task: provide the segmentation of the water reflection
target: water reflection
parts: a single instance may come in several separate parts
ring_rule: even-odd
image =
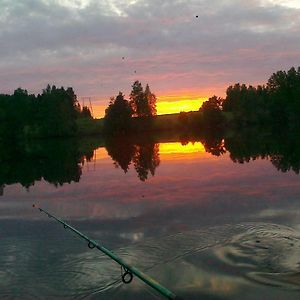
[[[139,140],[137,141],[130,137],[123,136],[118,138],[112,138],[106,141],[105,147],[106,147],[108,153],[114,161],[114,165],[118,168],[119,166],[125,173],[129,170],[129,166],[132,162],[137,173],[138,177],[141,181],[145,181],[148,177],[149,173],[154,177],[155,169],[160,165],[159,152],[159,146],[158,144],[148,140]]]
[[[226,138],[225,139],[224,143],[226,150],[230,153],[230,157],[233,162],[241,163],[250,162],[251,160],[262,159],[266,159],[270,160],[277,170],[282,172],[286,172],[291,170],[298,174],[300,169],[300,146],[299,133],[289,132],[274,133],[270,132],[259,132],[256,130],[247,130],[249,131],[244,131]]]
[[[272,164],[275,157],[283,158],[297,171],[297,140],[272,136],[261,137],[245,133],[241,136],[228,133],[225,137],[205,135],[185,138],[173,136],[153,137],[151,141],[135,137],[130,137],[101,142],[97,139],[66,141],[52,141],[50,145],[41,142],[34,145],[28,145],[14,152],[22,154],[19,159],[2,150],[1,162],[7,171],[10,163],[27,162],[28,173],[38,169],[32,183],[46,177],[51,183],[37,181],[29,193],[14,184],[7,187],[1,200],[0,225],[0,262],[3,267],[0,271],[0,298],[24,298],[71,299],[85,297],[93,299],[155,299],[147,291],[147,287],[135,279],[130,286],[120,285],[120,268],[96,251],[91,251],[86,245],[49,219],[36,215],[31,206],[33,202],[62,218],[87,235],[111,249],[128,262],[138,267],[169,288],[184,299],[244,299],[298,298],[299,293],[297,284],[300,240],[299,235],[299,177],[292,171],[288,174],[276,171]],[[12,182],[17,182],[18,177],[10,167]],[[52,178],[40,166],[52,168]],[[1,186],[9,183],[3,179]],[[148,183],[139,180],[138,175]],[[255,163],[245,164],[256,159]]]
[[[202,146],[201,148],[205,150],[205,152],[209,153],[215,156],[219,156],[227,152],[224,146],[224,138],[223,136],[216,133],[207,132],[203,132],[202,135],[196,136],[181,136],[180,139],[181,145],[186,146],[188,146],[191,141],[191,143],[200,142]],[[185,152],[184,148],[180,151]]]
[[[82,167],[85,161],[90,161],[94,154],[94,149],[100,145],[95,142],[89,144],[84,141],[72,140],[44,140],[16,145],[11,143],[2,143],[0,147],[0,161],[1,165],[0,176],[0,195],[3,195],[4,185],[10,185],[15,183],[19,183],[27,189],[35,184],[35,181],[39,181],[42,179],[56,186],[60,186],[66,183],[78,182],[82,174]]]
[[[277,134],[266,132],[260,132],[252,130],[235,133],[217,134],[208,132],[204,132],[196,136],[171,136],[132,137],[124,136],[111,138],[105,141],[98,138],[79,140],[70,140],[60,141],[54,140],[33,142],[20,145],[15,145],[3,142],[0,147],[0,161],[1,165],[0,176],[0,195],[3,195],[5,185],[20,183],[23,187],[28,188],[38,181],[44,180],[56,186],[79,181],[81,177],[84,163],[93,160],[97,148],[104,146],[114,165],[127,173],[131,167],[141,181],[145,181],[154,175],[161,162],[161,155],[168,153],[174,158],[180,153],[187,156],[192,153],[206,153],[217,157],[229,153],[230,159],[235,163],[246,163],[258,159],[268,159],[278,171],[285,172],[292,171],[299,175],[300,167],[300,139],[291,133]]]
[[[134,243],[114,250],[120,257],[146,272],[173,290],[182,299],[240,299],[245,292],[245,299],[293,299],[293,290],[299,290],[298,262],[299,258],[299,233],[290,227],[265,223],[245,223],[232,225],[213,226],[164,236],[145,239],[142,243]],[[0,246],[0,262],[5,272],[0,272],[0,298],[23,299],[100,299],[162,299],[155,295],[147,294],[147,286],[137,280],[133,281],[131,285],[121,285],[119,266],[97,251],[88,251],[86,244],[72,237],[69,232],[47,222],[37,223],[42,230],[18,240],[19,247],[12,246],[16,237],[4,238]],[[44,232],[53,233],[42,243]],[[30,227],[30,222],[23,222],[24,228]],[[272,289],[272,286],[283,287],[286,289]]]

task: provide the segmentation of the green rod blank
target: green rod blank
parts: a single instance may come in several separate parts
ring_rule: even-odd
[[[166,288],[160,284],[152,278],[135,267],[128,264],[123,260],[111,251],[103,246],[100,245],[95,241],[91,239],[73,227],[62,220],[51,214],[45,210],[41,208],[37,207],[41,212],[43,212],[50,217],[54,219],[60,223],[63,224],[64,228],[68,228],[75,233],[88,242],[88,247],[92,249],[96,248],[105,254],[116,262],[123,267],[128,274],[132,273],[148,285],[157,291],[162,295],[168,299],[175,300],[180,299],[176,295]],[[33,207],[36,207],[34,204]],[[130,279],[128,283],[131,281]]]

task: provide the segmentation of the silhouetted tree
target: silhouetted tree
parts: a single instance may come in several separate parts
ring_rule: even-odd
[[[111,98],[110,101],[109,105],[105,112],[104,123],[104,128],[107,133],[114,134],[118,134],[127,132],[130,128],[130,119],[133,113],[131,106],[128,101],[124,99],[124,95],[120,92],[116,98]]]
[[[157,114],[156,103],[157,100],[155,94],[153,94],[150,90],[149,86],[147,83],[144,94],[146,99],[147,99],[148,105],[149,106],[150,116],[155,116]]]
[[[0,95],[0,117],[1,121],[0,128],[0,138],[9,138],[13,139],[26,138],[37,138],[55,136],[75,135],[77,130],[76,123],[76,119],[80,108],[74,92],[71,87],[66,90],[62,87],[58,89],[54,86],[48,85],[41,95],[29,95],[27,91],[21,88],[16,89],[12,95]]]
[[[148,84],[147,84],[144,92],[141,82],[137,81],[135,81],[132,86],[132,90],[130,94],[130,103],[132,108],[134,112],[134,116],[139,117],[148,117],[156,115],[156,96],[151,92]]]
[[[286,72],[284,71],[279,71],[273,74],[268,81],[267,86],[267,90],[269,103],[269,109],[271,114],[276,121],[279,122],[280,126],[287,126],[291,129],[298,128],[300,127],[300,120],[299,116],[300,112],[300,66],[297,71],[293,66],[291,69]]]
[[[37,97],[40,109],[39,110],[40,132],[41,136],[71,136],[75,134],[77,129],[76,120],[78,108],[76,96],[72,88],[68,88],[65,91],[64,87],[58,88],[53,85],[51,88],[49,84],[43,91],[43,93]]]
[[[293,66],[289,71],[279,71],[273,74],[269,79],[266,86],[257,86],[257,87],[242,85],[238,83],[228,88],[226,94],[226,98],[223,103],[223,111],[232,114],[232,119],[234,123],[240,126],[257,125],[265,125],[269,124],[275,128],[275,132],[284,128],[288,128],[292,130],[300,128],[300,67],[297,71]]]
[[[205,127],[217,128],[223,125],[224,119],[222,112],[222,107],[223,99],[216,96],[213,96],[203,103],[200,109],[199,110],[202,114],[203,119],[203,123]]]
[[[133,112],[133,116],[135,116],[140,117],[148,114],[149,112],[147,104],[145,100],[143,89],[141,82],[137,81],[135,81],[132,86],[132,90],[129,97],[130,99],[130,104],[132,108]]]

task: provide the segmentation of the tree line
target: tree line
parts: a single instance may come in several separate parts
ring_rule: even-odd
[[[27,90],[20,88],[16,89],[12,95],[4,94],[0,94],[0,138],[4,139],[29,138],[59,137],[62,136],[72,136],[76,134],[77,128],[76,119],[81,118],[91,118],[90,110],[86,107],[81,108],[80,104],[78,103],[76,94],[74,92],[72,87],[64,88],[65,87],[58,88],[54,85],[52,86],[48,85],[39,95],[28,94]]]
[[[295,130],[300,128],[300,67],[296,68],[292,67],[289,71],[279,71],[271,75],[266,84],[255,86],[237,83],[228,87],[226,91],[226,97],[222,98],[214,95],[204,102],[200,108],[198,113],[192,112],[181,112],[178,116],[177,123],[174,127],[174,130],[196,132],[200,130],[208,130],[223,131],[227,128],[236,129],[243,127],[272,127],[276,133],[279,130]],[[150,131],[158,128],[153,125],[154,116],[156,115],[156,97],[151,91],[148,84],[144,90],[140,81],[135,81],[132,86],[132,90],[127,101],[121,92],[115,97],[111,98],[110,102],[106,110],[104,120],[104,128],[106,133],[110,134],[119,134],[131,132],[137,132]],[[156,125],[159,123],[157,119]]]
[[[211,97],[205,102],[199,110],[202,114],[202,123],[208,127],[221,127],[225,125],[231,125],[237,128],[255,125],[272,126],[280,130],[285,129],[292,130],[300,128],[300,66],[297,70],[293,67],[287,71],[279,71],[273,74],[265,85],[252,86],[238,83],[227,88],[225,99],[215,96]]]
[[[278,71],[271,76],[265,85],[252,86],[238,83],[227,88],[225,98],[214,96],[209,98],[200,108],[198,113],[179,113],[176,130],[189,131],[195,131],[205,129],[209,129],[221,131],[225,128],[236,128],[256,126],[271,126],[275,131],[282,130],[295,130],[300,128],[300,67],[296,68],[292,67],[289,71]],[[12,95],[0,94],[0,139],[13,138],[38,138],[68,136],[74,136],[78,131],[78,124],[77,120],[81,118],[92,119],[91,113],[88,107],[80,107],[72,87],[67,88],[48,85],[39,95],[29,94],[26,89],[17,88]],[[148,131],[152,131],[156,113],[156,97],[148,85],[144,89],[140,81],[134,81],[128,100],[121,91],[116,97],[112,97],[106,110],[103,122],[104,134],[111,135]],[[92,123],[87,123],[87,126],[92,126]]]

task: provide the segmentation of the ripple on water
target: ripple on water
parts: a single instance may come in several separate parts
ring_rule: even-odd
[[[57,244],[57,240],[47,241],[46,251],[40,241],[31,237],[29,238],[21,238],[15,239],[11,238],[3,239],[0,246],[0,262],[1,266],[0,275],[0,299],[68,299],[87,294],[92,293],[96,290],[105,290],[111,288],[112,284],[118,285],[120,271],[111,261],[96,251],[85,251],[83,247],[80,251],[71,252],[70,249],[64,249],[67,243]],[[109,265],[114,265],[114,269]]]
[[[190,257],[201,258],[198,253],[208,252],[216,262],[210,266],[210,270],[216,273],[221,272],[224,265],[229,267],[233,274],[261,284],[299,289],[300,277],[299,267],[300,257],[300,235],[294,230],[288,227],[274,224],[253,223],[247,224],[218,226],[171,235],[158,238],[153,238],[113,251],[130,264],[151,275],[153,269],[160,270],[164,269],[166,265],[176,265],[176,261],[183,261]],[[14,247],[15,242],[8,239],[1,244],[1,253],[0,262],[3,267],[0,272],[0,298],[17,299],[18,295],[26,294],[28,299],[43,299],[70,298],[95,295],[115,291],[121,286],[120,273],[120,268],[112,261],[98,251],[85,248],[73,252],[66,248],[69,242],[58,245],[47,244],[46,250],[40,251],[40,241],[32,239],[17,240],[20,247]],[[169,285],[166,278],[162,278],[169,288],[176,292],[177,285]],[[201,262],[197,268],[205,267],[205,262]]]
[[[221,247],[217,247],[214,251],[217,258],[226,264],[232,267],[232,271],[237,271],[243,276],[252,281],[258,282],[265,285],[278,286],[284,288],[300,290],[300,234],[291,228],[285,226],[274,224],[260,224],[244,224],[244,231],[232,237],[231,241]]]

